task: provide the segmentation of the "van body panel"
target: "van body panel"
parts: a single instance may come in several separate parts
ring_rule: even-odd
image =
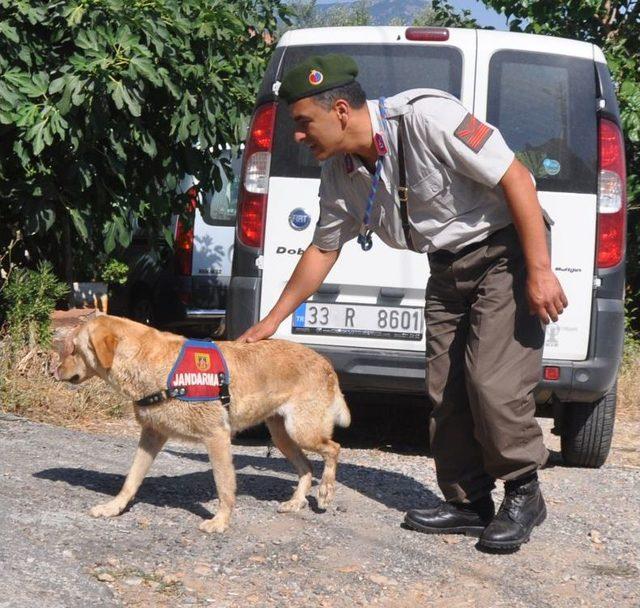
[[[564,289],[569,305],[557,322],[547,326],[544,355],[545,359],[564,360],[585,360],[588,354],[594,283],[597,212],[596,180],[597,172],[597,136],[595,70],[593,64],[593,45],[561,39],[535,36],[504,36],[497,32],[479,31],[475,115],[498,126],[508,143],[534,173],[538,183],[538,199],[552,221],[552,267]],[[541,111],[530,110],[527,116],[522,116],[519,102],[542,105]],[[536,157],[544,157],[541,165],[531,166]],[[582,84],[591,77],[593,83]]]

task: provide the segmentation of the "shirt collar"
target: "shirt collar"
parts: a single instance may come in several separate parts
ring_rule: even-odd
[[[379,101],[367,100],[367,105],[375,144],[379,154],[387,157],[389,153],[389,147],[379,108]],[[369,173],[361,160],[355,155],[348,153],[344,155],[345,169],[348,175],[352,176],[357,172],[362,172]],[[386,183],[384,174],[385,172],[383,164],[383,178]]]

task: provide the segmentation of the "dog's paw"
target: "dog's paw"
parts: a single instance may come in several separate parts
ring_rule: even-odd
[[[317,496],[318,507],[323,510],[326,510],[333,500],[335,495],[335,485],[331,484],[323,484],[322,482],[318,488],[318,498]]]
[[[223,533],[227,529],[229,524],[228,519],[218,516],[216,516],[211,519],[203,521],[199,526],[199,529],[204,532],[209,534],[216,533]]]
[[[105,517],[113,517],[121,514],[124,509],[120,504],[114,501],[106,503],[97,505],[91,508],[90,512],[91,516],[96,518]]]
[[[297,499],[293,498],[288,501],[279,504],[277,511],[280,513],[296,512],[307,506],[308,502],[306,498],[302,499]]]

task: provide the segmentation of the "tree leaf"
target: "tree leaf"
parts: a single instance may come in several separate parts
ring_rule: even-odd
[[[74,225],[78,233],[84,242],[88,240],[88,232],[87,225],[83,217],[79,211],[73,207],[68,210]]]

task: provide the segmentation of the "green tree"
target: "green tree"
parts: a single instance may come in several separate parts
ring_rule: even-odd
[[[317,0],[294,0],[290,5],[290,24],[285,24],[285,29],[294,28],[305,28],[318,27],[319,19],[317,9]]]
[[[228,145],[239,145],[245,134],[246,116],[250,113],[265,64],[272,50],[268,34],[275,31],[277,20],[287,14],[281,0],[56,0],[0,0],[0,247],[18,238],[34,262],[39,255],[59,262],[63,252],[95,256],[102,249],[108,252],[129,245],[132,222],[139,220],[160,231],[171,212],[182,208],[175,195],[177,184],[185,172],[197,176],[204,190],[220,183],[220,171],[224,169],[218,153]],[[72,269],[66,264],[67,280]]]
[[[344,6],[336,5],[324,10],[319,10],[317,6],[317,0],[300,0],[290,3],[290,27],[295,28],[326,27],[355,26],[372,25],[370,10],[371,0],[357,0]]]
[[[478,28],[480,27],[476,20],[471,17],[471,11],[467,9],[459,11],[449,2],[445,0],[432,0],[432,2],[418,13],[415,17],[413,23],[414,26],[430,26],[451,27]]]

